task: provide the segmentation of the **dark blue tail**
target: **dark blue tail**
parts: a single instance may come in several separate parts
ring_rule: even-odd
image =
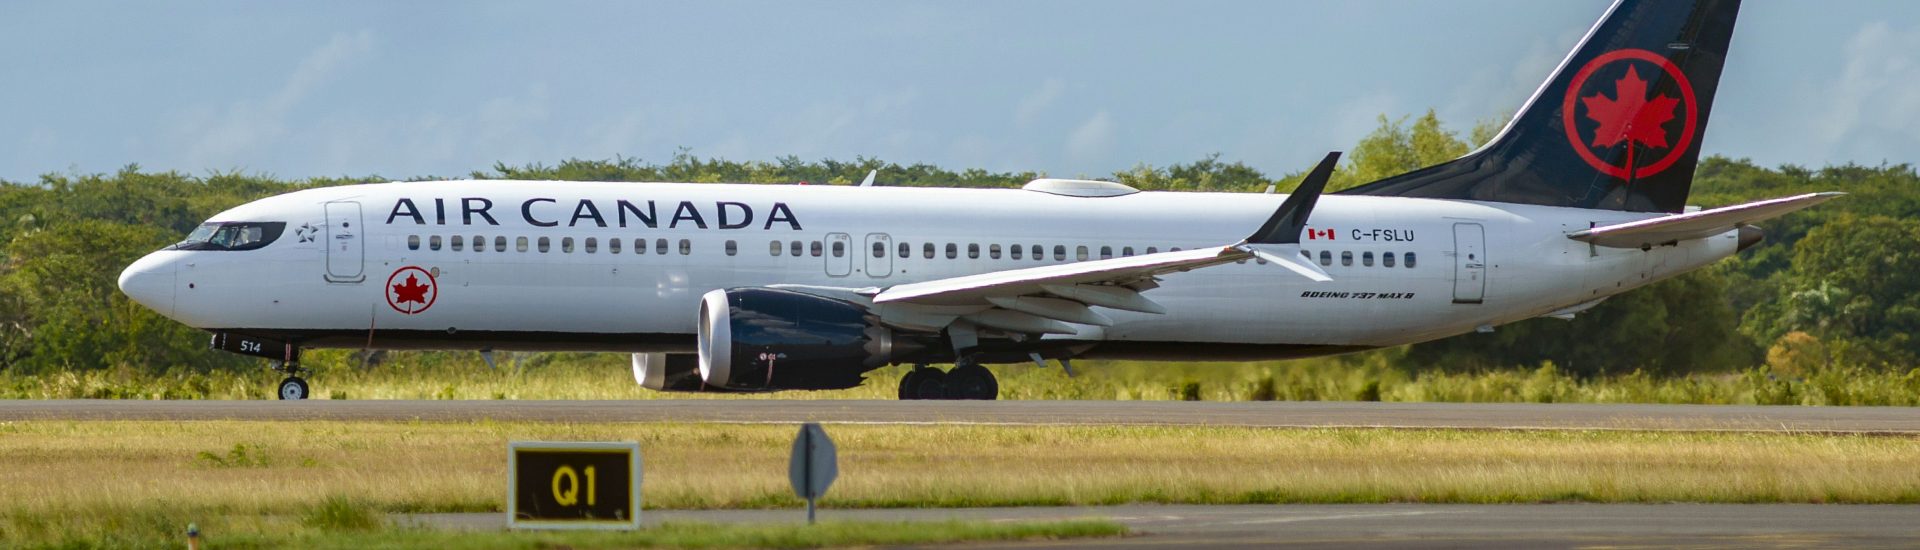
[[[1738,12],[1739,0],[1622,0],[1616,3],[1492,142],[1460,159],[1343,191],[1342,194],[1442,198],[1648,212],[1680,212],[1685,206],[1707,121]]]

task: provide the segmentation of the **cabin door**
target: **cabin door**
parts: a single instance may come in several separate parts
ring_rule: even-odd
[[[326,280],[335,283],[358,283],[364,281],[364,238],[360,203],[352,201],[336,201],[324,203],[326,219],[324,235],[326,251]]]

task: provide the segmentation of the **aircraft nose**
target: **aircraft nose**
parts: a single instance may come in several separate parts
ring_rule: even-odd
[[[162,253],[152,253],[133,263],[123,271],[118,280],[118,287],[132,300],[152,309],[164,316],[170,316],[174,313],[176,268],[171,259]]]

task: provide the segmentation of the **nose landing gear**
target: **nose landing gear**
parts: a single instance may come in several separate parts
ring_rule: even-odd
[[[280,400],[306,400],[310,395],[310,386],[301,375],[307,375],[311,372],[300,366],[297,362],[273,361],[269,369],[285,374],[286,376],[278,385],[276,393]]]

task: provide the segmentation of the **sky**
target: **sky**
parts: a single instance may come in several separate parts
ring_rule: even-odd
[[[856,158],[1071,176],[1102,176],[1143,163],[1162,166],[1218,154],[1276,175],[1306,169],[1326,151],[1348,149],[1385,114],[1396,117],[1433,110],[1463,136],[1475,121],[1502,117],[1518,107],[1608,6],[1608,0],[1446,0],[822,2],[757,1],[649,2],[252,1],[130,2],[0,0],[0,179],[27,183],[46,173],[108,173],[129,164],[198,174],[232,171],[292,178],[319,176],[460,176],[495,165],[622,157],[664,162],[682,147],[699,156],[743,160]],[[1920,162],[1920,1],[1747,0],[1742,10],[1703,150],[1772,166]]]

